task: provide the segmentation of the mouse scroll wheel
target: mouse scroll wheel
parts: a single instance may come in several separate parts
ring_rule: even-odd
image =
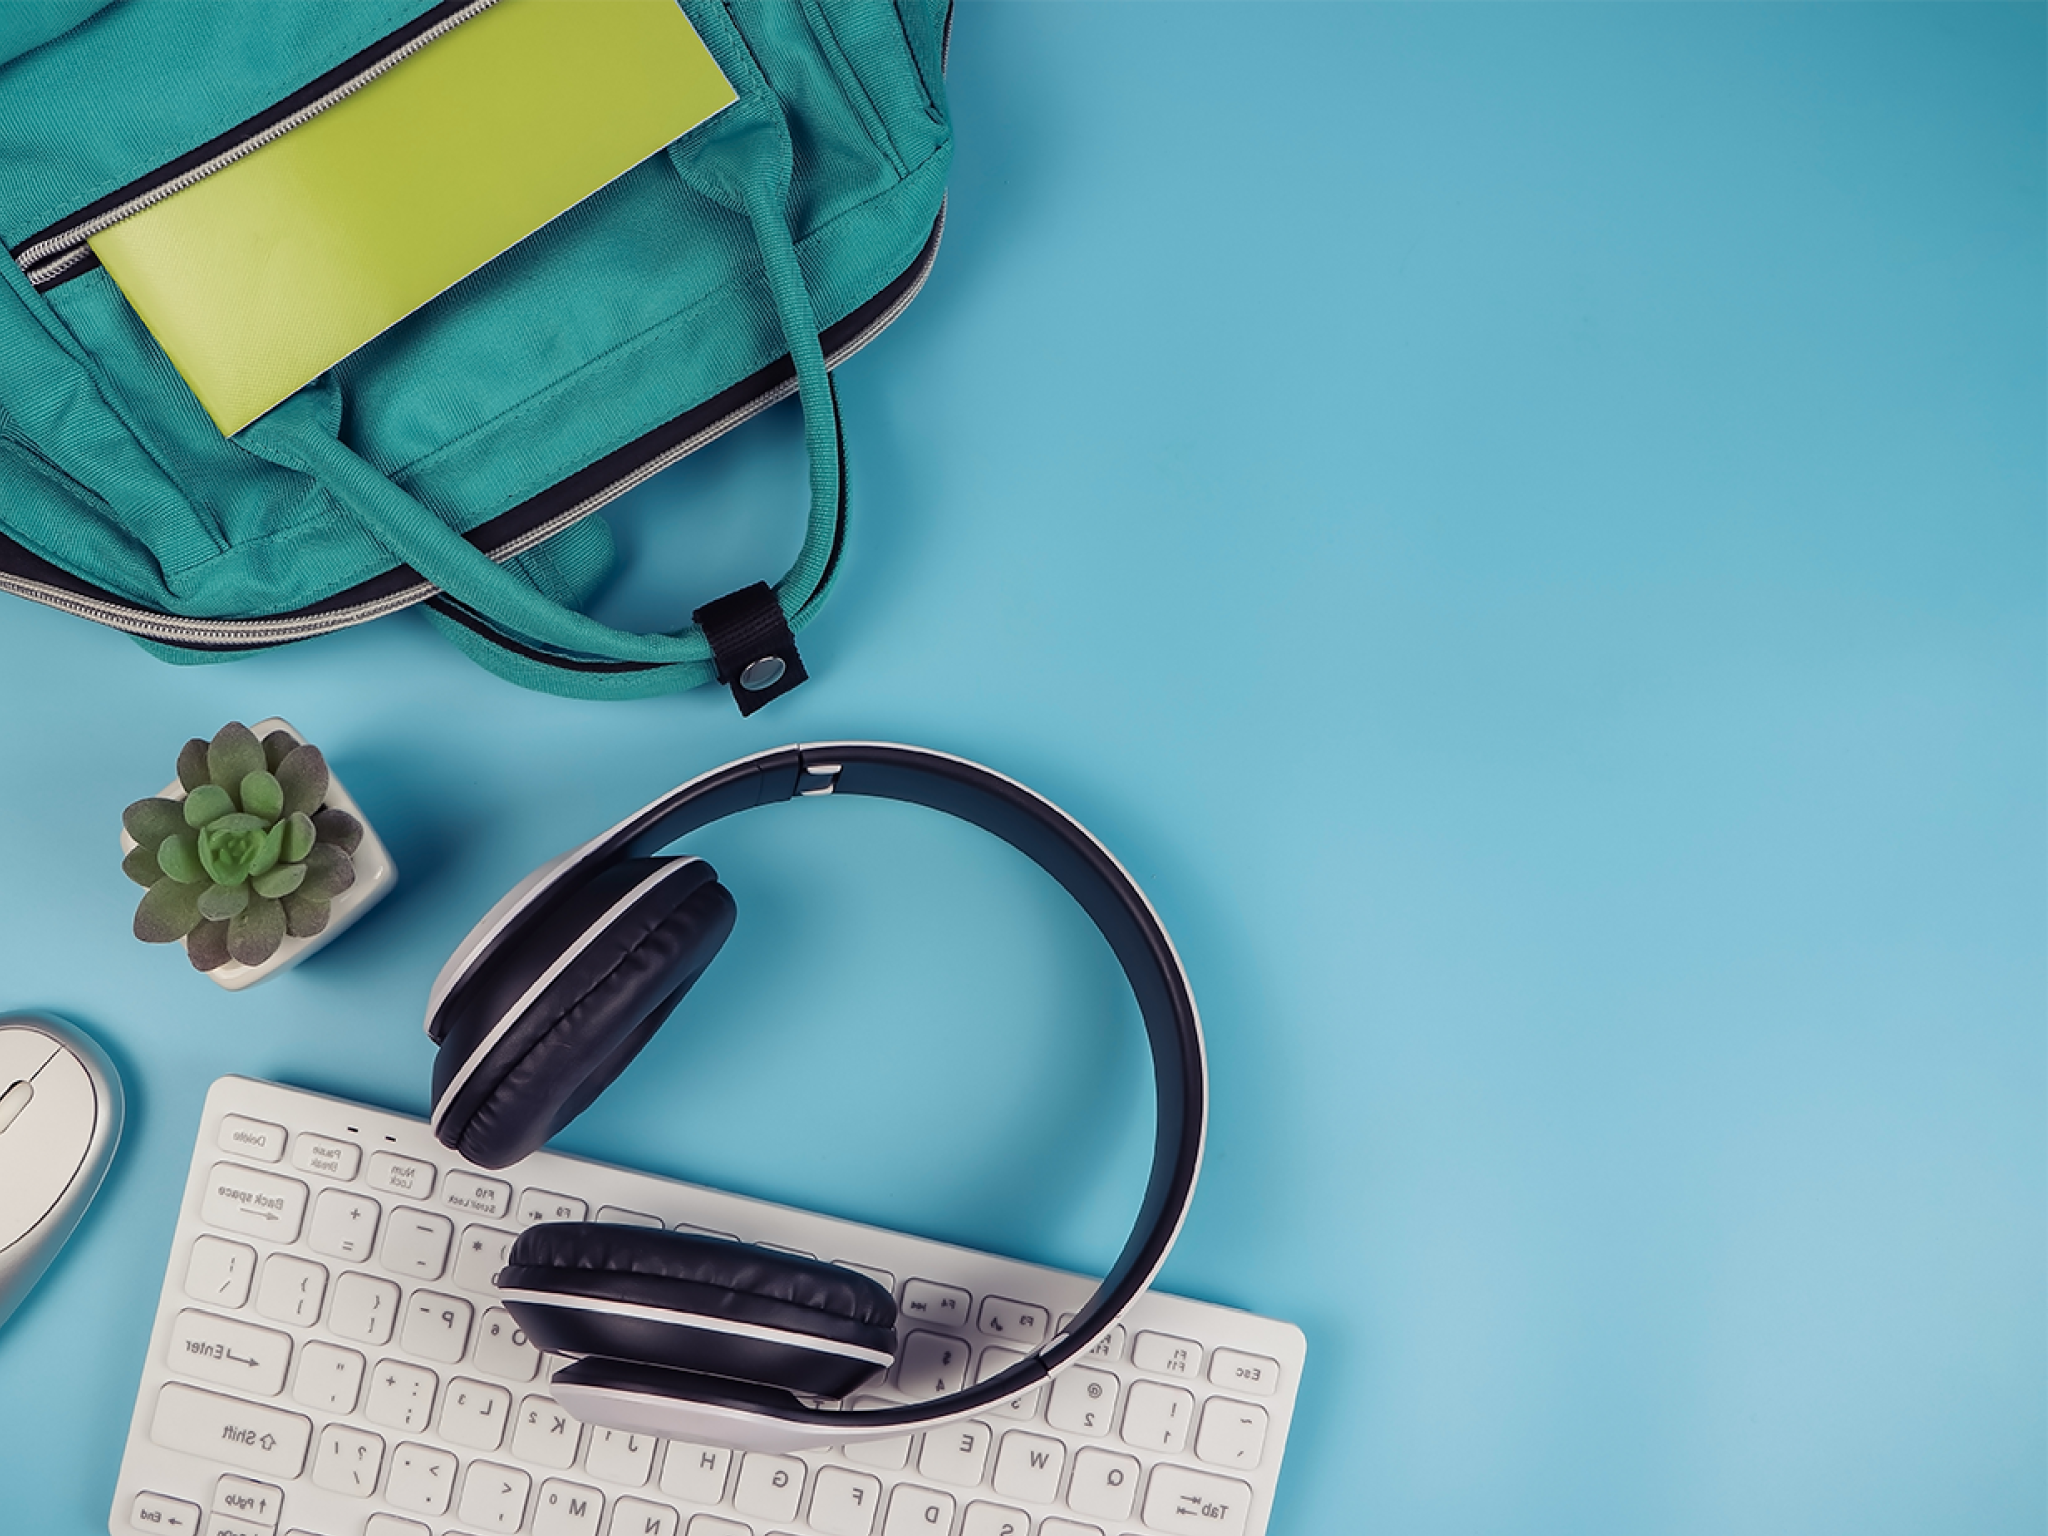
[[[27,1106],[34,1096],[33,1084],[26,1080],[19,1080],[12,1083],[0,1096],[0,1133],[4,1133]]]

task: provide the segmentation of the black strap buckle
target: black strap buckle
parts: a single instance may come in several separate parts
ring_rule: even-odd
[[[758,582],[705,604],[692,614],[712,647],[718,681],[728,685],[743,717],[806,681],[808,676],[792,634],[773,591],[767,584]]]

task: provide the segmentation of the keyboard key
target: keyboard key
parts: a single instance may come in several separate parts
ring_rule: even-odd
[[[163,1536],[198,1536],[201,1511],[199,1506],[151,1491],[142,1491],[137,1494],[131,1506],[130,1523],[138,1531],[159,1533]]]
[[[174,1320],[167,1346],[167,1362],[182,1375],[232,1387],[243,1394],[266,1397],[277,1395],[282,1389],[293,1345],[288,1335],[187,1308]]]
[[[1144,1504],[1143,1522],[1173,1536],[1240,1536],[1245,1529],[1252,1495],[1250,1487],[1243,1482],[1175,1466],[1162,1465],[1153,1469]]]
[[[303,1345],[292,1395],[301,1404],[325,1412],[345,1415],[353,1413],[358,1401],[365,1368],[365,1358],[357,1352],[317,1340]]]
[[[1268,1427],[1268,1415],[1262,1407],[1214,1396],[1204,1404],[1195,1443],[1195,1454],[1200,1460],[1216,1465],[1245,1469],[1255,1468],[1259,1464]]]
[[[275,1163],[282,1160],[288,1133],[283,1126],[235,1115],[224,1116],[219,1130],[218,1143],[221,1149],[263,1163]]]
[[[453,1226],[448,1218],[403,1207],[393,1213],[388,1223],[380,1259],[387,1270],[413,1278],[428,1281],[438,1280],[444,1271],[453,1234]]]
[[[622,1497],[615,1502],[610,1536],[677,1536],[681,1515],[675,1508],[632,1497]]]
[[[195,1239],[190,1252],[185,1283],[186,1295],[223,1308],[236,1309],[246,1303],[255,1272],[255,1254],[253,1248],[208,1234],[202,1234]]]
[[[361,1150],[356,1143],[301,1132],[292,1142],[292,1163],[295,1168],[345,1182],[353,1180],[360,1168]]]
[[[256,1310],[267,1318],[303,1327],[311,1326],[317,1322],[328,1283],[328,1271],[320,1264],[285,1253],[273,1253],[265,1260],[257,1290]]]
[[[596,1536],[604,1505],[603,1495],[597,1489],[557,1479],[543,1481],[536,1501],[533,1524],[533,1536]]]
[[[329,1256],[364,1262],[371,1255],[382,1209],[369,1195],[330,1187],[322,1191],[315,1202],[306,1243],[315,1251]]]
[[[1129,1517],[1135,1500],[1141,1467],[1135,1457],[1087,1446],[1077,1451],[1066,1502],[1079,1513],[1119,1520]]]
[[[914,1438],[907,1434],[848,1444],[840,1449],[846,1457],[863,1465],[883,1470],[900,1470],[908,1465]],[[852,1399],[848,1406],[857,1409],[901,1406],[890,1400],[870,1395],[862,1395]]]
[[[533,1395],[522,1400],[515,1422],[512,1451],[518,1459],[558,1470],[567,1469],[574,1463],[581,1436],[582,1423],[545,1396]]]
[[[307,1186],[298,1180],[261,1172],[234,1163],[218,1162],[210,1170],[202,1203],[202,1218],[209,1226],[250,1235],[258,1235],[274,1243],[289,1244],[298,1240],[308,1194]]]
[[[506,1183],[462,1170],[452,1170],[443,1179],[439,1202],[443,1208],[461,1214],[497,1219],[504,1217],[511,1208],[513,1190]]]
[[[970,1315],[971,1297],[967,1291],[922,1279],[910,1279],[905,1284],[900,1310],[904,1317],[914,1320],[936,1322],[965,1329]]]
[[[959,1391],[965,1382],[970,1349],[962,1340],[926,1331],[918,1331],[910,1334],[904,1345],[898,1369],[898,1388],[918,1400]]]
[[[658,1443],[656,1437],[648,1434],[605,1428],[595,1428],[585,1458],[585,1469],[593,1476],[628,1487],[644,1487],[651,1474],[653,1457]]]
[[[430,1370],[398,1360],[386,1359],[379,1362],[371,1374],[371,1385],[364,1411],[370,1421],[386,1427],[411,1431],[424,1430],[431,1420],[439,1378]]]
[[[1114,1374],[1070,1365],[1054,1378],[1051,1384],[1047,1420],[1055,1428],[1075,1433],[1097,1436],[1108,1434],[1113,1425],[1119,1382]]]
[[[444,1398],[440,1421],[440,1432],[444,1438],[467,1448],[493,1452],[501,1446],[511,1414],[511,1395],[505,1389],[458,1376],[450,1381]]]
[[[780,1521],[794,1519],[803,1488],[806,1470],[802,1461],[792,1457],[750,1452],[742,1455],[739,1475],[733,1494],[733,1506],[740,1514]]]
[[[274,1528],[281,1515],[282,1491],[277,1487],[231,1475],[225,1475],[217,1480],[212,1507],[213,1513],[244,1521],[266,1529]]]
[[[1039,1536],[1103,1536],[1101,1528],[1055,1517],[1046,1519],[1041,1523]]]
[[[458,1363],[465,1355],[474,1309],[468,1301],[422,1289],[414,1293],[406,1310],[400,1345],[409,1353],[442,1363]]]
[[[561,1221],[581,1222],[587,1219],[589,1208],[587,1202],[579,1198],[542,1189],[526,1189],[521,1192],[518,1203],[518,1220],[530,1224]]]
[[[1049,1503],[1055,1498],[1065,1463],[1066,1447],[1058,1440],[1021,1431],[1012,1431],[1005,1434],[1000,1442],[992,1481],[995,1492],[1028,1502]]]
[[[1028,1536],[1031,1521],[1025,1511],[986,1502],[976,1502],[968,1505],[962,1523],[960,1536]]]
[[[295,1479],[303,1470],[312,1432],[311,1421],[302,1416],[172,1382],[160,1388],[149,1436],[159,1446],[283,1480]]]
[[[399,1287],[393,1283],[356,1272],[345,1272],[336,1282],[334,1299],[327,1325],[334,1332],[350,1339],[381,1345],[389,1341],[395,1328],[400,1297]]]
[[[995,1296],[983,1298],[976,1324],[984,1334],[1015,1341],[1034,1347],[1044,1340],[1048,1318],[1045,1310],[1031,1304]]]
[[[1139,1370],[1189,1378],[1198,1376],[1203,1354],[1201,1346],[1194,1341],[1154,1332],[1142,1332],[1137,1335],[1132,1352],[1132,1362]]]
[[[524,1520],[527,1497],[531,1487],[531,1478],[525,1471],[480,1460],[470,1464],[463,1481],[458,1516],[463,1525],[488,1533],[510,1533],[518,1531]]]
[[[881,1536],[935,1536],[951,1529],[956,1503],[952,1495],[911,1485],[898,1485],[891,1493]]]
[[[922,1474],[935,1480],[957,1486],[972,1487],[981,1484],[994,1432],[984,1423],[970,1422],[945,1425],[926,1432],[919,1467]]]
[[[1253,1395],[1270,1396],[1277,1390],[1280,1376],[1279,1362],[1267,1357],[1219,1347],[1212,1356],[1208,1377],[1213,1384]]]
[[[454,1283],[463,1289],[496,1296],[495,1277],[506,1261],[517,1235],[477,1224],[464,1227],[456,1248]]]
[[[707,1514],[699,1514],[692,1517],[687,1528],[686,1536],[753,1536],[751,1528],[743,1524]]]
[[[212,1521],[209,1536],[274,1536],[275,1527],[254,1524],[233,1517],[215,1516]]]
[[[538,1372],[541,1356],[508,1311],[499,1306],[485,1310],[479,1325],[475,1352],[472,1362],[477,1368],[492,1375],[520,1382],[530,1382]]]
[[[430,1528],[422,1523],[384,1513],[371,1515],[365,1526],[365,1536],[432,1536]]]
[[[1123,1359],[1126,1343],[1126,1328],[1121,1324],[1116,1324],[1080,1358],[1092,1361],[1114,1362]],[[1070,1312],[1062,1315],[1057,1323],[1058,1331],[1065,1334],[1072,1325],[1078,1314]]]
[[[1193,1419],[1194,1397],[1185,1390],[1154,1382],[1140,1381],[1132,1385],[1128,1393],[1121,1433],[1124,1442],[1140,1449],[1176,1454],[1185,1447]]]
[[[329,1425],[320,1435],[312,1475],[315,1486],[355,1497],[368,1497],[374,1492],[382,1467],[385,1443],[380,1436],[340,1425]]]
[[[734,1452],[728,1449],[678,1440],[669,1443],[663,1463],[660,1480],[662,1490],[677,1498],[705,1505],[715,1505],[723,1501],[726,1480]]]
[[[976,1376],[977,1385],[986,1382],[1002,1371],[1026,1358],[1023,1352],[999,1346],[988,1346],[982,1352]],[[1036,1418],[1043,1393],[1043,1387],[1034,1386],[1027,1392],[1005,1400],[990,1411],[1006,1417],[1028,1421]]]
[[[385,1496],[388,1502],[404,1510],[436,1516],[446,1513],[453,1498],[458,1459],[449,1452],[414,1443],[403,1443],[394,1451]]]
[[[607,1205],[599,1208],[597,1220],[601,1222],[658,1229],[664,1228],[665,1224],[660,1218],[644,1212]]]
[[[371,1156],[367,1180],[371,1187],[414,1200],[425,1200],[431,1195],[436,1181],[436,1170],[433,1164],[387,1152],[378,1152]]]
[[[870,1536],[881,1501],[881,1484],[877,1478],[836,1467],[824,1467],[816,1473],[809,1522],[825,1536]]]

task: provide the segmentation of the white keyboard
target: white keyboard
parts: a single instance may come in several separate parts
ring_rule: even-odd
[[[998,1411],[914,1436],[792,1455],[750,1453],[583,1426],[546,1396],[549,1368],[499,1304],[492,1279],[516,1233],[537,1221],[591,1218],[712,1232],[846,1263],[872,1274],[899,1298],[899,1366],[854,1405],[926,1398],[1000,1370],[1090,1295],[1094,1282],[1063,1272],[543,1151],[498,1175],[465,1166],[414,1119],[276,1085],[227,1076],[208,1095],[109,1522],[118,1536],[893,1536],[1259,1536],[1265,1532],[1305,1352],[1298,1328],[1247,1313],[1154,1293],[1143,1296],[1104,1347]]]

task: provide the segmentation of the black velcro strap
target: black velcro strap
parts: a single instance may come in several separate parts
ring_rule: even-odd
[[[767,584],[758,582],[699,607],[693,615],[713,649],[717,680],[729,686],[743,716],[749,715],[808,679],[792,633],[772,590]]]

